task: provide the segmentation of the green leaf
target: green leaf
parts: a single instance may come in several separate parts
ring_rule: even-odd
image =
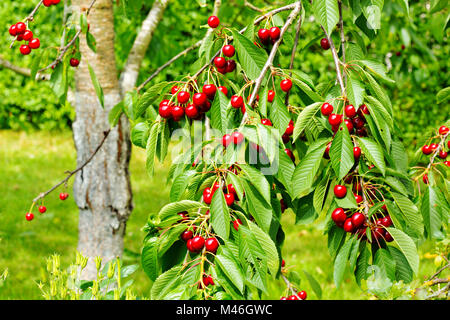
[[[133,114],[136,119],[140,117],[146,110],[149,106],[155,102],[155,101],[168,85],[169,85],[168,82],[163,81],[156,84],[151,87],[141,96],[133,109]]]
[[[396,268],[395,272],[396,278],[398,281],[402,280],[406,283],[410,283],[413,279],[413,272],[406,258],[402,252],[398,249],[396,247],[390,246],[388,248],[395,262]]]
[[[275,277],[278,271],[279,267],[279,257],[277,249],[274,243],[267,233],[266,233],[254,223],[248,220],[248,225],[253,234],[256,238],[264,251],[266,255],[268,268],[273,277]]]
[[[309,283],[315,294],[318,298],[318,299],[322,299],[322,290],[318,281],[310,274],[306,271],[304,269],[303,272],[308,280]]]
[[[316,102],[304,108],[297,118],[294,128],[293,138],[293,142],[295,142],[308,125],[310,122],[311,124],[312,119],[320,108],[322,104],[323,103],[317,102]]]
[[[336,288],[339,288],[343,280],[346,267],[348,258],[349,258],[350,251],[356,238],[352,237],[345,242],[343,246],[340,250],[336,258],[334,265],[334,282],[336,286]]]
[[[90,65],[89,63],[88,66],[88,67],[92,83],[93,83],[96,94],[103,109],[104,107],[104,97],[103,90],[98,80],[94,70]]]
[[[121,115],[122,115],[123,111],[123,101],[122,101],[117,104],[109,111],[108,118],[109,122],[111,127],[115,127],[118,123]]]
[[[270,109],[270,118],[273,122],[274,127],[278,129],[282,135],[286,129],[291,119],[287,108],[284,101],[283,100],[279,94],[278,93],[275,97],[274,101],[271,108]]]
[[[146,122],[140,122],[135,125],[131,131],[130,137],[133,144],[137,146],[142,148],[146,148],[147,142],[148,141],[150,128]]]
[[[230,101],[228,99],[219,89],[216,94],[213,102],[211,108],[211,124],[212,128],[218,129],[224,135],[226,131],[230,129],[230,120],[228,114],[228,110],[230,105]]]
[[[155,156],[156,152],[157,142],[160,126],[160,122],[155,122],[152,126],[151,128],[149,137],[147,141],[146,148],[146,170],[149,176],[153,176],[154,170]]]
[[[353,166],[355,162],[353,151],[353,144],[350,135],[345,124],[343,122],[334,137],[329,152],[331,163],[338,179],[341,180],[349,171]]]
[[[390,227],[386,229],[390,234],[394,240],[394,242],[399,248],[405,257],[414,273],[416,275],[418,274],[419,266],[419,255],[416,247],[412,239],[400,230],[395,228]]]
[[[88,24],[86,14],[81,14],[80,17],[80,26],[83,34],[86,34],[88,31]]]
[[[370,253],[368,248],[365,245],[359,256],[357,260],[356,267],[355,271],[354,272],[356,281],[359,286],[361,286],[361,282],[363,279],[367,279],[367,269],[368,271]]]
[[[141,259],[141,263],[144,271],[151,280],[155,281],[158,276],[159,272],[158,251],[159,244],[158,237],[153,237],[148,239],[145,244],[142,250]]]
[[[352,74],[348,79],[346,90],[348,99],[349,99],[350,103],[356,107],[358,107],[363,103],[363,99],[365,90],[363,84]]]
[[[268,204],[270,204],[270,186],[265,176],[260,171],[249,165],[245,164],[241,164],[239,165],[245,176],[251,185],[255,187]]]
[[[419,236],[423,234],[423,227],[424,229],[423,219],[418,210],[416,206],[410,199],[403,195],[395,192],[390,192],[395,202],[405,217],[409,227]]]
[[[450,98],[450,87],[445,87],[447,88],[442,89],[437,93],[436,98],[438,104],[445,102]]]
[[[230,215],[228,207],[225,200],[223,192],[215,192],[212,198],[210,209],[211,221],[214,230],[222,239],[227,240],[229,236],[230,228]]]
[[[180,217],[176,214],[183,211],[195,210],[202,207],[205,207],[205,205],[199,202],[190,200],[181,200],[181,201],[170,203],[166,205],[159,211],[158,215],[161,221],[162,221],[172,216],[176,216],[178,220]]]
[[[220,246],[219,253],[215,256],[215,261],[222,271],[227,277],[238,289],[242,294],[244,290],[244,277],[242,271],[232,253],[223,246]]]
[[[312,6],[313,4],[313,8],[314,16],[317,20],[324,28],[330,37],[333,30],[337,24],[339,20],[339,13],[338,4],[336,0],[314,0]]]
[[[86,40],[89,48],[95,53],[97,53],[96,41],[93,35],[89,32],[87,32],[86,35]]]
[[[239,61],[246,74],[248,78],[252,80],[256,80],[259,76],[268,58],[268,56],[265,50],[259,47],[254,45],[254,43],[242,35],[238,33],[235,29],[232,29],[233,40],[234,40]]]
[[[369,161],[373,163],[381,172],[384,176],[385,174],[386,169],[382,148],[376,142],[369,138],[364,138],[358,137],[358,144],[361,148],[362,151]]]
[[[269,232],[273,213],[271,205],[264,200],[261,195],[254,186],[249,183],[245,180],[244,181],[245,196],[247,201],[249,213],[255,218],[255,220],[264,232]]]
[[[162,274],[156,279],[151,289],[151,298],[155,300],[162,300],[172,289],[176,287],[180,280],[179,274],[182,266],[175,266]]]
[[[395,263],[391,255],[388,250],[382,248],[378,248],[375,254],[374,261],[374,265],[378,266],[381,270],[382,274],[389,278],[390,280],[395,281]]]
[[[441,230],[441,226],[443,222],[443,218],[441,214],[440,208],[446,207],[440,200],[438,196],[440,190],[435,187],[431,186],[427,186],[423,195],[420,206],[425,228],[428,236],[428,238],[433,238],[442,239],[444,236]]]

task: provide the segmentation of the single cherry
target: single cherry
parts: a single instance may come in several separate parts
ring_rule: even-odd
[[[354,106],[352,105],[347,105],[345,108],[345,115],[350,118],[354,118],[356,115],[356,110]]]
[[[193,232],[190,230],[185,230],[181,235],[181,239],[187,242],[189,240],[193,238]]]
[[[222,57],[217,57],[214,59],[214,63],[217,68],[224,68],[226,65],[226,59]]]
[[[273,102],[273,101],[275,97],[275,91],[271,90],[270,90],[268,92],[268,102]]]
[[[75,58],[71,58],[70,61],[70,65],[73,67],[78,67],[80,63],[80,61],[79,60]]]
[[[285,79],[281,81],[280,85],[281,89],[285,92],[289,92],[291,90],[292,86],[292,81],[289,79]]]
[[[351,218],[352,225],[356,228],[358,228],[363,225],[363,224],[365,221],[365,215],[361,213],[357,212],[353,214]]]
[[[354,147],[353,150],[354,159],[357,160],[360,158],[361,154],[361,148],[359,147]]]
[[[227,205],[230,206],[234,203],[235,199],[234,195],[233,193],[229,193],[224,195],[226,202]]]
[[[239,228],[239,225],[242,225],[242,221],[239,219],[237,219],[233,221],[233,227],[237,232]]]
[[[46,208],[46,207],[41,205],[41,206],[38,207],[38,209],[40,213],[45,213],[47,209]]]
[[[216,86],[213,84],[205,84],[202,89],[202,92],[205,93],[208,98],[208,99],[213,100],[217,90]]]
[[[344,223],[343,227],[344,231],[349,233],[353,232],[354,228],[354,226],[352,222],[352,219],[351,218],[347,218]]]
[[[275,27],[270,28],[269,32],[270,34],[270,38],[274,41],[278,40],[280,37],[281,29],[280,31],[279,27],[273,26]]]
[[[334,188],[334,193],[337,198],[343,198],[345,197],[347,192],[347,188],[345,186],[341,185],[336,185]]]
[[[207,21],[208,25],[212,28],[217,28],[220,23],[220,21],[218,17],[216,16],[210,16]]]
[[[215,238],[208,238],[205,242],[205,246],[207,251],[209,252],[216,253],[217,249],[218,249],[219,243],[217,239]]]
[[[244,100],[242,96],[238,96],[234,95],[231,98],[231,105],[232,107],[238,109],[236,108],[241,108],[244,104]]]
[[[224,147],[228,147],[231,142],[232,142],[232,138],[230,134],[225,134],[222,138],[222,144]]]
[[[26,217],[25,215],[27,221],[30,221],[34,219],[34,214],[32,213],[26,213]]]
[[[222,49],[223,54],[227,57],[231,57],[234,56],[235,52],[235,50],[234,46],[230,45],[225,45]]]
[[[264,118],[262,119],[261,120],[261,124],[268,126],[273,126],[273,125],[270,119]]]
[[[331,217],[337,226],[342,227],[347,218],[347,216],[344,209],[342,208],[336,208],[332,213]]]
[[[322,115],[327,116],[329,116],[333,111],[333,106],[330,104],[326,102],[321,106],[321,111]]]
[[[232,140],[235,145],[239,145],[243,142],[244,138],[244,135],[242,133],[235,131],[237,132],[233,132],[231,135]]]
[[[37,38],[35,38],[29,41],[29,45],[31,49],[38,49],[40,46],[40,40]]]
[[[327,38],[322,38],[320,42],[321,47],[325,50],[327,50],[331,47],[330,46],[329,42]]]

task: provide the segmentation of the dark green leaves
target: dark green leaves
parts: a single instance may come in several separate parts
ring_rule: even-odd
[[[211,126],[216,129],[220,130],[222,134],[225,134],[229,127],[230,120],[228,115],[229,101],[225,94],[218,90],[216,94],[213,102],[211,108]]]
[[[376,142],[369,138],[363,138],[359,137],[358,139],[358,143],[361,148],[362,151],[369,161],[373,163],[382,173],[384,175],[385,175],[386,167],[383,154],[383,150],[382,149]]]
[[[96,94],[103,109],[104,107],[104,95],[103,90],[98,80],[94,70],[90,65],[89,63],[88,66],[88,67],[92,83],[93,83]]]
[[[391,227],[386,229],[390,233],[398,247],[405,257],[414,273],[417,275],[419,268],[419,256],[415,245],[412,239],[399,229],[393,228]]]
[[[313,8],[314,16],[317,20],[324,28],[328,35],[330,36],[334,28],[339,20],[339,13],[338,4],[336,0],[313,0]]]
[[[227,240],[229,235],[230,229],[230,215],[228,207],[225,200],[223,192],[215,192],[212,198],[210,209],[211,223],[215,232],[223,239]]]
[[[345,124],[342,123],[333,140],[330,149],[329,153],[332,165],[338,179],[341,180],[349,171],[353,166],[355,162],[353,152],[353,144],[351,140],[350,135]]]

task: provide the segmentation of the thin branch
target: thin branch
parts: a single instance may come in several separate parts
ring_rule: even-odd
[[[50,193],[63,184],[67,183],[68,180],[75,174],[81,170],[88,164],[89,164],[101,148],[106,140],[106,139],[111,131],[111,129],[108,129],[108,130],[104,132],[104,136],[102,140],[99,145],[98,145],[94,151],[86,161],[73,171],[68,171],[67,174],[68,174],[66,178],[61,181],[45,192],[41,193],[35,198],[33,199],[33,203],[35,203],[41,199],[42,199]]]
[[[430,277],[429,278],[427,281],[431,281],[432,280],[436,277],[444,270],[448,268],[450,268],[450,264],[448,264],[446,265],[441,268],[434,274]]]
[[[27,68],[25,68],[15,65],[9,61],[4,59],[0,58],[0,67],[6,68],[19,74],[27,77],[31,77],[31,70]],[[38,80],[45,81],[50,79],[50,75],[48,74],[43,74],[37,73],[36,75],[36,79],[34,80]]]
[[[291,58],[289,68],[291,70],[292,70],[294,65],[295,55],[297,48],[299,40],[300,31],[302,23],[302,18],[300,15],[299,20],[297,25],[295,39],[293,49],[292,47]],[[290,92],[287,92],[285,100],[285,103],[288,107],[289,103],[289,100]],[[289,75],[291,78],[292,74],[292,71],[290,71]]]
[[[339,19],[338,26],[339,24],[341,43],[342,57],[342,61],[345,65],[346,60],[345,49],[345,41],[346,43],[345,36],[343,26],[342,4],[342,0],[338,0],[339,15]],[[345,72],[344,73],[343,75],[344,79],[346,85],[347,83],[347,76]]]
[[[448,291],[450,288],[450,281],[446,286],[434,293],[426,297],[426,299],[430,299],[438,297],[442,294],[445,293],[447,293],[448,296]]]
[[[34,20],[34,16],[40,7],[43,3],[43,0],[40,0],[39,2],[30,14],[25,20],[28,21],[32,21]]]
[[[263,10],[257,7],[248,1],[245,1],[244,5],[253,10],[261,13],[263,12]]]
[[[324,27],[322,26],[321,26],[329,42],[333,57],[337,74],[337,78],[340,86],[342,95],[345,100],[346,96],[345,91],[346,93],[345,86],[343,81],[342,74],[340,68],[341,61],[339,60],[336,49],[331,37],[329,37]]]

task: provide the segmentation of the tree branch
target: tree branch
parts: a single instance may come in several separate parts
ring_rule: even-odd
[[[338,57],[336,49],[331,37],[329,37],[324,27],[322,26],[321,26],[329,42],[333,57],[337,74],[337,78],[340,86],[342,95],[345,100],[346,98],[346,93],[345,86],[343,81],[342,74],[340,68],[340,64],[341,62]]]
[[[296,34],[293,49],[292,47],[291,58],[289,68],[291,70],[293,69],[294,63],[295,55],[297,48],[299,40],[300,31],[302,23],[302,19],[300,15],[296,30]],[[289,100],[290,92],[287,92],[285,100],[285,103],[288,107],[289,103]],[[288,74],[291,76],[292,76],[292,71]]]
[[[170,0],[161,0],[159,1],[155,1],[146,18],[141,25],[141,29],[137,35],[127,59],[124,69],[121,74],[120,79],[120,85],[122,94],[134,88],[139,75],[140,66],[144,58],[156,28],[163,17],[164,12]]]

